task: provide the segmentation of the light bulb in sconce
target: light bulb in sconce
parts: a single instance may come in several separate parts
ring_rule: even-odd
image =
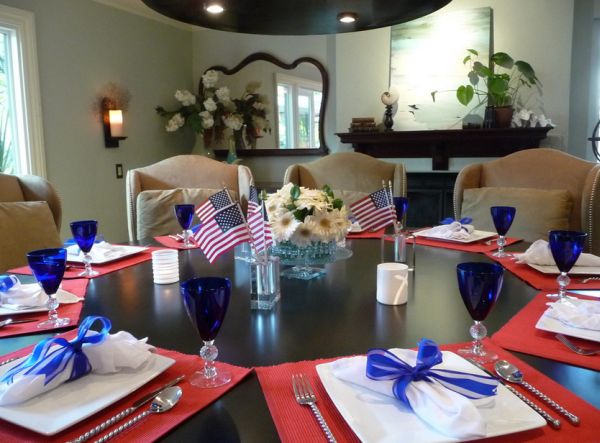
[[[102,101],[102,119],[105,142],[105,147],[110,148],[119,147],[119,141],[128,138],[124,135],[123,124],[123,114],[121,109],[115,109],[115,105],[114,101],[108,98],[104,98]]]

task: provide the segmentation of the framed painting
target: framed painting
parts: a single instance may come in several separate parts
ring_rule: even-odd
[[[460,104],[456,97],[457,86],[467,84],[469,67],[463,64],[463,60],[468,54],[467,49],[476,49],[479,53],[478,59],[487,64],[492,48],[492,8],[480,8],[438,13],[391,27],[390,86],[396,88],[399,94],[398,108],[394,120],[395,130],[416,130],[461,128],[463,119],[469,114],[469,118],[477,120],[484,112],[484,105],[478,106],[476,99],[467,107]],[[438,91],[434,102],[431,95],[432,91]]]

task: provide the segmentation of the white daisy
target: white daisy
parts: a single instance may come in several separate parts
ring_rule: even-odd
[[[290,241],[294,244],[301,247],[309,246],[313,240],[313,234],[314,224],[310,222],[300,223],[291,237]]]
[[[315,235],[319,237],[323,241],[330,241],[336,238],[338,233],[338,229],[333,218],[330,216],[330,212],[326,211],[315,211],[314,215],[310,217],[309,221],[314,223],[314,231]]]
[[[301,221],[296,220],[292,212],[287,212],[282,214],[277,217],[273,217],[270,221],[274,239],[279,242],[286,241],[290,239],[299,225]]]

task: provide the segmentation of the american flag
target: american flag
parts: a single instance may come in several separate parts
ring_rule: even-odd
[[[249,219],[249,215],[254,212],[260,208],[260,202],[257,189],[254,185],[251,185],[250,188],[248,202],[248,209],[247,214]]]
[[[391,224],[395,221],[395,214],[393,204],[388,189],[383,188],[350,205],[350,210],[360,225],[363,230],[371,229],[376,230]]]
[[[197,242],[209,261],[211,263],[222,254],[239,244],[250,240],[250,233],[241,209],[236,202],[215,212],[211,218],[204,223],[197,234]]]
[[[198,218],[202,223],[206,222],[211,216],[219,210],[233,203],[233,201],[231,198],[227,189],[224,189],[212,195],[201,205],[195,211]]]
[[[248,225],[249,225],[256,252],[261,252],[273,244],[273,238],[270,225],[263,210],[263,205],[261,204],[256,211],[248,214]]]

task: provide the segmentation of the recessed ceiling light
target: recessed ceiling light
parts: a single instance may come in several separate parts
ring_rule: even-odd
[[[224,8],[220,3],[214,2],[212,3],[208,3],[205,8],[207,12],[211,13],[212,14],[219,14],[223,12],[224,12]]]
[[[346,23],[352,23],[356,21],[358,17],[359,16],[355,13],[349,12],[343,12],[339,14],[338,14],[337,18],[339,22]]]

